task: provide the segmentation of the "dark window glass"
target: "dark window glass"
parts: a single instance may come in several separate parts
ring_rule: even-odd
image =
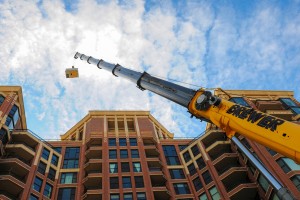
[[[181,151],[182,151],[189,146],[187,145],[179,145],[180,152]]]
[[[199,149],[197,145],[194,145],[191,149],[194,156],[196,156],[200,153]]]
[[[139,158],[139,153],[137,149],[131,149],[131,157],[134,158]]]
[[[267,189],[268,191],[269,184],[267,180],[264,176],[260,174],[258,178],[258,181],[260,185],[266,193]]]
[[[130,172],[130,167],[128,162],[122,162],[121,165],[121,171],[124,172]]]
[[[117,157],[117,151],[115,150],[109,150],[109,158],[112,159],[116,159]]]
[[[131,182],[131,181],[130,177],[122,177],[123,188],[131,188],[132,187]]]
[[[120,158],[128,158],[128,151],[123,149],[124,150],[120,150]]]
[[[292,107],[291,109],[294,113],[298,115],[299,113],[300,115],[300,107]]]
[[[197,159],[196,162],[198,166],[199,170],[203,169],[206,165],[202,157],[201,157]]]
[[[277,154],[278,153],[273,150],[268,148],[266,148],[269,153],[273,156]]]
[[[142,172],[141,166],[140,162],[134,162],[132,163],[133,165],[133,171],[136,172]]]
[[[119,188],[119,184],[118,177],[110,177],[110,189],[118,189]]]
[[[63,168],[78,168],[79,158],[80,148],[76,147],[67,147],[66,150],[64,159]]]
[[[40,192],[42,184],[43,181],[41,181],[43,180],[37,177],[35,177],[34,184],[33,185],[33,189],[39,192]]]
[[[14,129],[15,125],[16,125],[19,118],[19,110],[17,106],[15,104],[10,111],[8,116],[7,117],[5,124],[7,126],[8,126],[9,129]]]
[[[56,152],[61,153],[61,147],[53,147],[53,148]]]
[[[119,141],[119,145],[122,146],[127,146],[126,138],[120,138]]]
[[[8,115],[5,123],[5,124],[10,130],[14,129],[13,122],[12,118],[9,116]]]
[[[37,200],[40,199],[36,196],[32,194],[31,194],[29,200]]]
[[[174,145],[164,145],[163,148],[164,154],[168,165],[180,165],[180,162]]]
[[[48,175],[48,178],[53,181],[55,180],[56,171],[52,168],[50,167]]]
[[[118,173],[118,164],[116,163],[110,163],[109,165],[109,169],[110,171],[108,172],[113,173]]]
[[[187,162],[191,160],[191,158],[188,150],[187,152],[183,153],[183,155],[185,162]]]
[[[54,153],[52,156],[51,163],[56,166],[57,166],[58,162],[58,155],[57,157]]]
[[[5,99],[4,96],[0,95],[0,107],[2,105]]]
[[[291,180],[294,184],[298,190],[299,192],[300,190],[300,175],[296,175],[292,177],[291,176]]]
[[[118,194],[110,194],[110,200],[119,200],[120,199],[120,195]]]
[[[141,176],[136,176],[134,177],[136,188],[143,188],[144,186],[143,177]]]
[[[247,140],[244,138],[240,141],[245,145],[243,146],[245,146],[249,149],[251,149],[251,147]]]
[[[132,193],[124,193],[124,200],[133,200],[133,198]]]
[[[208,198],[205,192],[199,196],[199,200],[208,200]]]
[[[58,192],[58,198],[56,199],[61,200],[75,200],[75,198],[76,188],[60,188]]]
[[[195,174],[196,173],[196,169],[193,163],[191,163],[188,167],[189,172],[191,176]]]
[[[109,146],[116,146],[116,139],[114,138],[109,138]]]
[[[250,107],[248,103],[247,103],[243,97],[233,97],[229,99],[229,101],[239,104],[243,106]]]
[[[215,186],[211,188],[210,187],[209,192],[211,196],[212,200],[217,200],[221,199],[220,196],[220,195],[216,187]]]
[[[193,181],[193,184],[195,188],[196,191],[201,190],[199,189],[203,188],[203,186],[198,176],[197,179],[196,177]]]
[[[76,183],[77,181],[77,173],[75,172],[69,172],[67,173],[63,173],[61,174],[61,178],[60,183],[63,184],[67,184]]]
[[[137,139],[135,138],[130,138],[130,146],[137,146]]]
[[[204,180],[205,183],[208,184],[212,181],[212,179],[210,175],[209,171],[207,171],[203,173],[202,176]]]
[[[43,195],[49,198],[50,200],[52,193],[52,187],[53,189],[52,185],[51,185],[47,183],[46,184],[44,190]]]
[[[284,103],[283,104],[287,107],[297,107],[298,106],[292,99],[288,98],[281,98],[280,101]]]
[[[144,192],[141,192],[137,193],[137,200],[146,200],[146,194]]]
[[[188,185],[185,183],[175,183],[173,184],[176,194],[190,194],[190,191]]]
[[[42,154],[42,158],[46,159],[47,160],[48,160],[50,152],[48,149],[44,148]]]
[[[172,179],[184,179],[185,177],[184,173],[182,169],[170,169],[169,171]]]
[[[40,161],[40,162],[38,166],[38,170],[37,171],[44,175],[45,173],[46,168],[46,164]]]
[[[291,169],[281,157],[280,159],[279,159],[276,161],[278,164],[282,169],[285,173],[287,173],[291,171]]]
[[[8,142],[8,134],[6,130],[2,128],[1,130],[0,128],[0,141],[2,141],[2,144],[7,144]]]

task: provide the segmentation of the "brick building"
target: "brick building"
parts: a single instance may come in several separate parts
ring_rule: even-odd
[[[68,131],[62,135],[60,141],[45,141],[27,129],[22,93],[21,87],[13,86],[0,87],[0,199],[102,199],[106,200],[153,199],[161,200],[168,199],[210,199],[278,199],[272,187],[236,146],[226,139],[224,133],[209,123],[203,133],[199,129],[199,137],[188,139],[174,138],[174,135],[164,128],[148,111],[91,111]],[[246,91],[216,90],[215,94],[243,105],[252,107],[288,120],[298,123],[300,110],[298,102],[293,98],[293,92],[287,91]],[[286,186],[296,198],[300,200],[300,167],[291,160],[283,157],[275,152],[238,135],[243,144]]]

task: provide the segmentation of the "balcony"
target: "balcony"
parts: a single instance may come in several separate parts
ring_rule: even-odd
[[[96,171],[92,173],[89,173],[83,180],[83,184],[87,190],[92,189],[102,189],[102,176],[99,172],[98,174]]]
[[[237,154],[223,154],[223,155],[219,157],[216,161],[219,161],[214,164],[214,165],[219,175],[220,176],[227,171],[232,168],[241,167],[241,166],[238,160]]]
[[[84,168],[87,173],[96,172],[98,173],[102,173],[102,159],[90,159],[85,163]]]
[[[84,193],[82,197],[82,199],[87,200],[92,200],[96,199],[98,200],[102,200],[102,189],[95,188],[91,188],[89,189],[85,189]]]
[[[154,146],[145,146],[145,153],[147,158],[157,158],[159,157],[159,153],[158,149]],[[147,148],[150,147],[152,148]]]
[[[226,141],[227,139],[227,138],[224,132],[216,130],[211,130],[209,134],[208,132],[205,137],[202,139],[203,145],[204,143],[205,148],[207,148],[213,144],[218,141]]]
[[[229,141],[224,142],[222,141],[218,141],[216,142],[207,149],[207,151],[211,159],[213,160],[217,159],[217,158],[225,153],[233,153],[232,148],[231,150],[231,145]]]
[[[279,101],[257,101],[256,104],[256,106],[260,111],[265,112],[267,111],[265,110],[284,110],[284,107],[283,107],[281,102]]]
[[[147,139],[143,137],[143,143],[145,148],[152,148],[147,146],[154,146],[155,148],[156,141],[154,139],[150,138]]]
[[[246,184],[251,183],[247,175],[247,169],[245,168],[235,169],[237,168],[232,168],[225,174],[227,175],[219,178],[221,178],[224,185],[227,191],[228,192],[229,192],[234,189],[238,186],[242,184]]]
[[[0,197],[3,196],[4,196],[10,199],[20,199],[22,193],[25,186],[23,178],[10,171],[2,171],[1,169],[0,178]]]
[[[140,133],[143,139],[144,138],[153,138],[154,136],[154,132],[150,131],[141,131]]]
[[[30,166],[29,166],[18,159],[16,158],[8,158],[4,159],[1,159],[0,162],[0,169],[1,169],[0,173],[1,175],[5,175],[10,174],[11,171],[13,171],[13,174],[16,178],[24,183],[25,183],[25,179],[27,176],[30,170]]]
[[[147,160],[147,163],[149,171],[150,171],[151,168],[152,171],[155,170],[161,169],[162,165],[160,161],[158,160],[160,159],[154,158],[149,158],[152,160]]]
[[[15,157],[19,158],[27,163],[31,163],[31,160],[34,158],[35,154],[34,150],[33,150],[29,147],[23,144],[7,144],[5,149],[8,156],[11,157]]]
[[[86,143],[87,148],[91,147],[92,146],[102,146],[102,134],[96,133],[98,134],[94,133],[93,135],[93,132],[87,140]]]
[[[11,134],[13,143],[18,144],[23,144],[35,151],[36,148],[39,143],[39,141],[30,133],[26,131],[13,131],[12,136]]]
[[[93,158],[94,159],[102,159],[102,146],[92,146],[90,147],[86,150],[85,155],[87,159]]]
[[[165,200],[169,200],[170,198],[170,193],[166,187],[165,184],[164,186],[160,186],[152,187],[153,192],[154,196],[154,199]]]
[[[266,110],[266,113],[274,116],[280,118],[290,121],[291,121],[293,116],[294,116],[294,113],[290,110]]]
[[[230,192],[228,194],[231,200],[236,200],[245,199],[246,196],[249,199],[255,199],[256,196],[258,191],[258,188],[256,183],[249,183],[247,184],[241,184]]]

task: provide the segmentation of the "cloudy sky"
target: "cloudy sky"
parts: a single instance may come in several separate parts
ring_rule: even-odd
[[[68,130],[91,110],[149,110],[164,126],[178,137],[193,137],[199,135],[203,130],[205,124],[191,118],[185,109],[146,91],[140,91],[130,82],[114,77],[109,73],[72,58],[76,51],[89,55],[139,71],[146,71],[155,75],[207,87],[220,87],[224,89],[247,89],[294,90],[296,99],[300,99],[300,0],[267,1],[255,0],[190,1],[146,0],[127,1],[89,0],[42,0],[38,1],[12,0],[0,0],[0,85],[21,85],[23,89],[28,128],[45,138],[56,138]],[[73,66],[80,68],[80,79],[65,79],[65,68]]]

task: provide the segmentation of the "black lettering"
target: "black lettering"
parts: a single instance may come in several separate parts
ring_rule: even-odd
[[[278,119],[274,119],[271,123],[266,126],[265,128],[270,128],[270,130],[274,132],[277,128],[277,125],[280,125],[284,123],[284,120]]]
[[[269,125],[276,119],[274,117],[270,116],[266,116],[260,120],[257,124],[258,126],[265,127],[267,129],[268,129],[268,125]]]
[[[244,108],[246,109],[240,113],[239,118],[244,119],[250,114],[252,113],[253,109]]]
[[[263,114],[261,113],[256,112],[258,111],[253,111],[250,115],[247,120],[248,122],[251,121],[249,122],[254,123],[266,115]]]
[[[236,112],[234,111],[240,107],[239,105],[234,105],[228,109],[227,112],[228,114],[232,114],[234,112]]]
[[[238,108],[234,111],[232,115],[238,117],[242,108],[243,107],[238,106],[240,107]]]

